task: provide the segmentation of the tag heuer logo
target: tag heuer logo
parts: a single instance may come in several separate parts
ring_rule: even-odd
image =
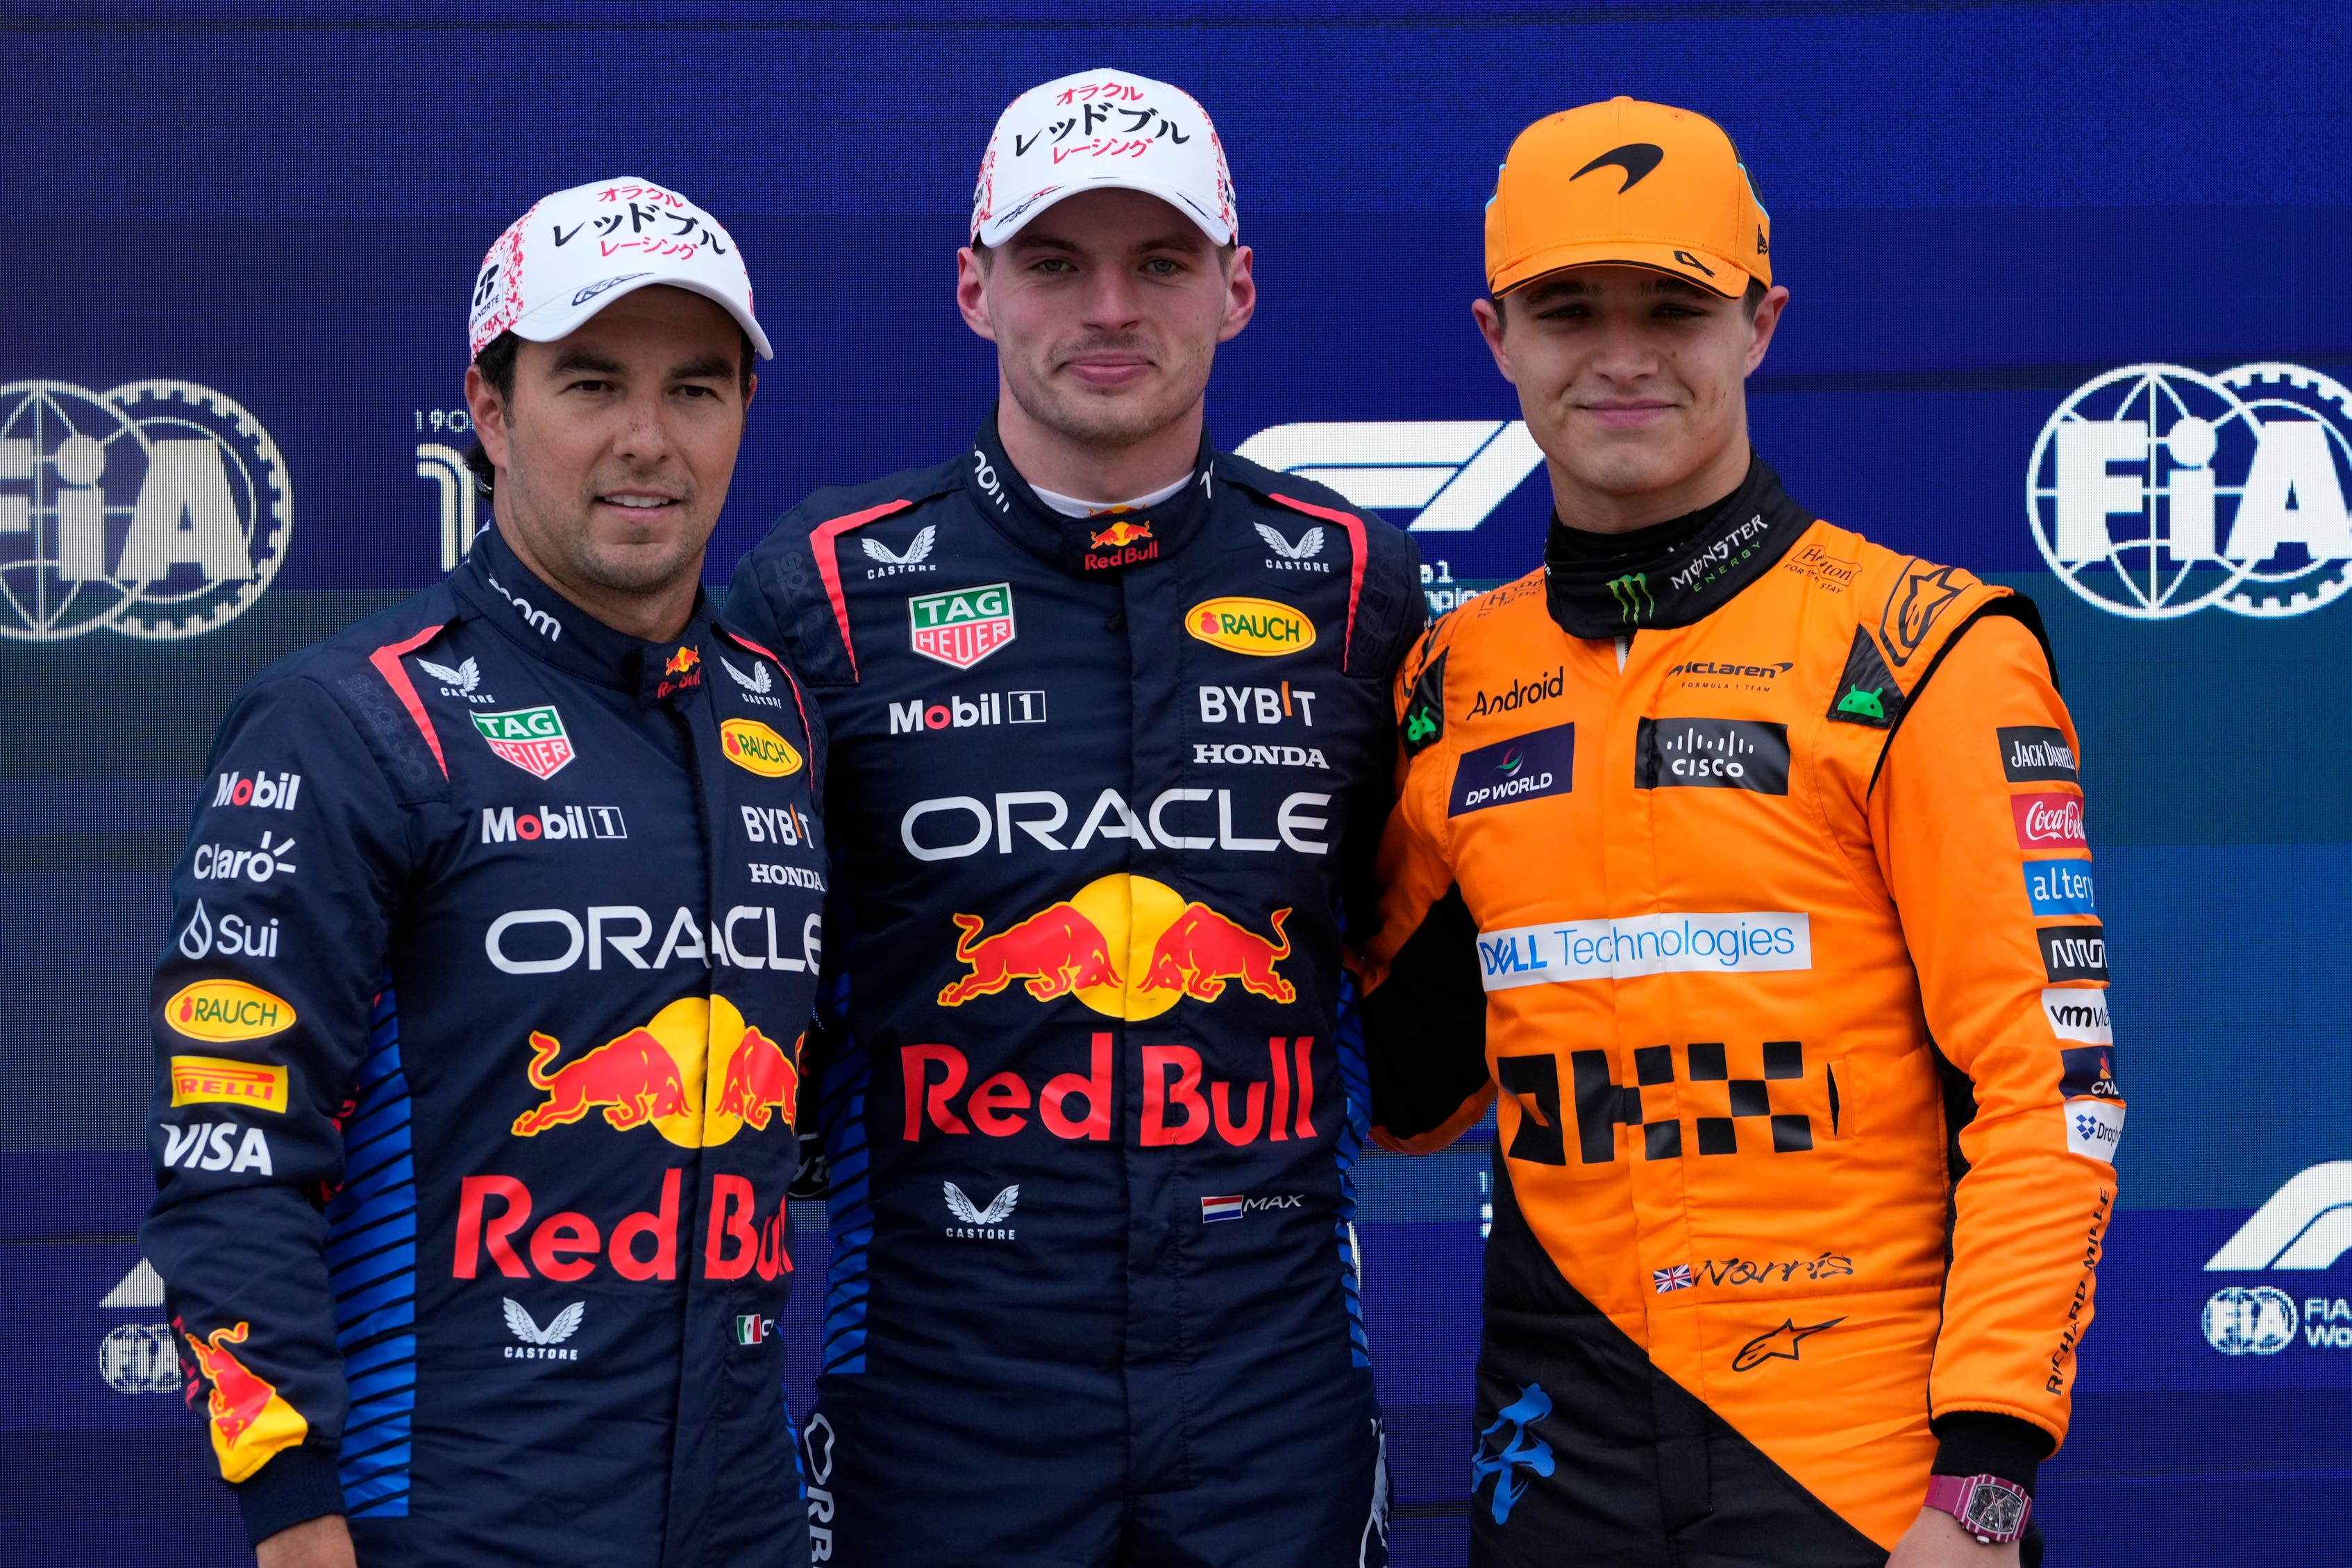
[[[497,713],[476,713],[468,716],[497,755],[544,781],[575,758],[556,707],[543,706]]]
[[[908,597],[912,647],[919,653],[961,669],[968,669],[1016,637],[1012,594],[1008,582]]]

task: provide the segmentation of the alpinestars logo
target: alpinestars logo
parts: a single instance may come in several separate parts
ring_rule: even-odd
[[[721,655],[719,662],[742,693],[742,700],[752,705],[782,708],[783,704],[781,698],[771,695],[774,683],[767,664],[754,661],[752,674],[747,674]]]
[[[954,1182],[942,1182],[943,1196],[949,1211],[960,1224],[946,1227],[944,1234],[951,1239],[1015,1240],[1015,1228],[1002,1224],[1017,1207],[1020,1191],[1018,1184],[1006,1186],[983,1207],[976,1205]]]
[[[862,538],[860,542],[865,555],[877,564],[866,570],[868,580],[915,572],[935,572],[939,568],[929,559],[936,545],[937,526],[926,526],[917,532],[902,552],[894,552],[877,538]]]
[[[1328,573],[1332,570],[1329,561],[1318,559],[1325,542],[1326,529],[1319,525],[1307,528],[1294,545],[1281,531],[1267,524],[1255,524],[1256,531],[1274,553],[1262,563],[1269,570],[1307,571]]]
[[[502,1301],[506,1325],[521,1343],[505,1346],[506,1359],[577,1361],[578,1348],[560,1348],[577,1333],[584,1316],[584,1301],[574,1302],[562,1310],[543,1327],[537,1323],[529,1312],[509,1297]]]
[[[481,677],[477,660],[469,656],[455,668],[418,657],[416,661],[420,668],[441,683],[440,695],[459,698],[471,703],[488,704],[497,700],[489,694],[477,691]]]

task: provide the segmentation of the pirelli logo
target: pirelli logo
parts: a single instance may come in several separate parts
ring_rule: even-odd
[[[226,1103],[274,1113],[284,1113],[288,1103],[288,1072],[286,1067],[199,1056],[174,1056],[169,1060],[173,1107],[202,1103]]]

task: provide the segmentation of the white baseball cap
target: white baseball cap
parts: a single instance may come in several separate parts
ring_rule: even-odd
[[[469,317],[469,354],[476,354],[505,330],[537,343],[562,339],[612,301],[642,287],[663,284],[701,294],[721,306],[737,320],[762,359],[772,359],[772,348],[754,317],[752,290],[740,248],[718,220],[677,193],[642,179],[625,177],[577,186],[543,197],[502,234],[487,253],[473,291]]]
[[[970,229],[973,242],[1001,246],[1034,216],[1068,196],[1097,188],[1129,188],[1159,197],[1185,214],[1220,247],[1235,241],[1237,218],[1227,161],[1208,114],[1192,96],[1168,84],[1126,71],[1099,69],[1069,75],[1024,92],[1000,116],[982,159]]]

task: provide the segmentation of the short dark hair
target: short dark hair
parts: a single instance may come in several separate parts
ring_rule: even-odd
[[[498,394],[502,407],[510,403],[513,392],[516,365],[521,340],[510,330],[499,333],[474,357],[473,365]],[[482,444],[477,438],[463,456],[474,476],[478,492],[486,497],[494,493],[494,468]],[[756,349],[748,333],[740,331],[739,386],[747,398],[755,371]]]
[[[1752,275],[1739,302],[1744,314],[1751,321],[1769,292],[1769,286]],[[1507,293],[1491,297],[1491,302],[1499,320],[1507,320],[1506,301],[1510,295]]]

